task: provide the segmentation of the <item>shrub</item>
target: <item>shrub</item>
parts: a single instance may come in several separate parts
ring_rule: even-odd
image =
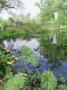
[[[11,66],[13,62],[15,59],[13,56],[13,55],[10,50],[6,49],[4,51],[4,47],[3,49],[2,45],[0,45],[0,78],[3,78],[7,73],[7,71],[10,71],[6,69],[11,68]]]
[[[57,81],[55,76],[54,75],[51,71],[47,71],[43,73],[42,72],[41,79],[41,88],[44,90],[55,90],[56,89]]]

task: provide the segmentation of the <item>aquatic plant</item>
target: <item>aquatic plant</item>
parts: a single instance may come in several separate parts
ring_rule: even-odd
[[[59,85],[59,89],[57,90],[67,90],[67,87],[64,85]]]
[[[32,65],[37,66],[39,65],[39,58],[38,57],[33,50],[32,50],[26,46],[22,46],[20,49],[21,52],[25,62],[27,64],[31,63]]]
[[[11,78],[4,84],[3,89],[4,90],[20,90],[26,86],[27,86],[28,82],[27,74],[23,73],[19,73],[17,74]]]

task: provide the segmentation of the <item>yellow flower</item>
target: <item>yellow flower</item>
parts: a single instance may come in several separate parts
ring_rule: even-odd
[[[9,50],[11,49],[5,48],[3,49],[7,52],[11,51]]]
[[[8,61],[7,64],[12,65],[14,61]]]

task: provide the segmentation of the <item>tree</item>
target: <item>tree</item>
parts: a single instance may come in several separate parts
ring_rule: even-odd
[[[54,14],[55,12],[61,14],[62,11],[63,13],[65,9],[66,12],[67,6],[67,5],[65,1],[63,0],[41,0],[39,1],[41,2],[37,3],[37,7],[38,5],[41,11],[40,13],[40,17],[43,23],[44,21],[44,23],[47,22],[47,23],[54,18],[55,20],[55,15]]]
[[[67,36],[67,29],[66,31],[67,27],[66,24],[67,26],[67,20],[66,16],[67,18],[67,12],[66,14],[67,10],[67,5],[65,1],[63,0],[58,0],[60,1],[56,0],[44,0],[43,4],[42,5],[42,0],[41,1],[41,3],[37,5],[41,6],[40,7],[41,12],[40,13],[41,23],[43,23],[43,24],[48,26],[47,28],[48,34],[47,34],[45,39],[45,34],[43,38],[42,36],[41,42],[43,49],[43,51],[44,55],[49,59],[47,60],[55,64],[57,64],[59,62],[61,61],[59,60],[65,60],[67,59],[66,55],[67,57],[67,51],[66,53],[67,47],[67,39],[66,34]],[[55,19],[55,17],[54,13],[58,13],[57,19]],[[56,39],[56,43],[52,43],[54,42],[53,41],[55,42],[54,39],[55,41]]]
[[[20,8],[18,7],[22,6],[22,2],[19,0],[0,0],[0,11],[4,9],[6,10],[10,8]]]

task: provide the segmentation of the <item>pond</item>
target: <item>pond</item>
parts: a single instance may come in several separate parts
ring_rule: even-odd
[[[32,50],[37,51],[38,51],[40,44],[34,37],[33,39],[29,40],[30,41],[21,39],[16,39],[16,41],[15,41],[11,39],[10,41],[6,40],[3,41],[5,49],[6,48],[10,48],[12,50],[17,50],[23,45],[25,45],[32,49]]]
[[[67,79],[67,62],[62,62],[60,66],[58,68],[54,67],[53,68],[53,64],[47,63],[47,59],[42,55],[41,54],[39,51],[40,51],[40,47],[39,49],[40,45],[40,43],[38,42],[36,38],[32,38],[32,39],[28,41],[26,40],[20,39],[16,39],[16,41],[14,41],[11,39],[10,41],[6,40],[3,41],[4,45],[4,47],[9,48],[14,51],[18,51],[21,46],[24,45],[28,46],[30,48],[37,54],[39,58],[40,66],[38,68],[39,71],[41,72],[45,71],[49,69],[52,70],[57,77],[63,77],[63,75],[66,81]],[[20,59],[18,65],[19,63],[19,68],[20,66],[20,62],[22,65],[21,66],[22,68],[23,62],[21,59],[22,58],[18,58]],[[29,69],[32,70],[35,68],[33,66],[29,64]]]

